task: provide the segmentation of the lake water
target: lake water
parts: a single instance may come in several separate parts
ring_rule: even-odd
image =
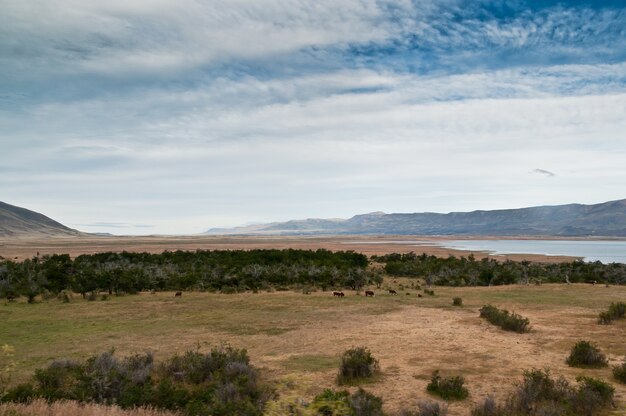
[[[481,252],[487,252],[494,255],[515,254],[531,254],[579,257],[588,262],[599,261],[603,263],[626,263],[626,241],[622,240],[511,240],[504,239],[499,240],[451,240],[447,241],[437,240],[394,240],[372,241],[352,241],[351,244],[400,244],[418,247],[435,245],[457,250]],[[414,251],[419,252],[419,248]]]
[[[598,261],[605,263],[626,263],[626,241],[599,241],[563,240],[452,240],[450,241],[437,241],[436,244],[447,248],[468,251],[481,251],[496,254],[528,254],[559,255],[581,257],[587,262]]]

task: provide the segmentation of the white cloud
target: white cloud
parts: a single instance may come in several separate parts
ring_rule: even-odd
[[[582,59],[566,65],[548,65],[552,56],[605,53],[610,39],[618,57],[625,42],[615,34],[615,26],[624,20],[624,11],[553,8],[535,14],[523,13],[511,19],[478,19],[458,1],[382,2],[363,0],[305,2],[293,0],[207,2],[43,0],[36,3],[0,1],[0,75],[8,93],[0,98],[0,187],[4,201],[40,211],[70,225],[90,224],[88,231],[113,231],[120,223],[128,233],[147,233],[142,224],[154,225],[149,232],[166,233],[199,232],[214,226],[309,217],[345,217],[364,212],[442,211],[503,208],[574,202],[592,203],[622,197],[626,146],[626,64],[620,59],[604,63]],[[499,65],[492,55],[509,47],[533,55],[532,64]],[[547,180],[543,175],[528,175],[539,166],[559,174]],[[434,65],[431,71],[405,71],[403,66]],[[412,41],[427,52],[412,51]]]

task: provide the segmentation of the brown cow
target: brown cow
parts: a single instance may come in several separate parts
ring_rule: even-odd
[[[388,292],[390,295],[397,295],[397,292],[395,290],[391,289],[389,289]]]
[[[333,294],[333,296],[339,297],[343,297],[346,295],[342,292],[334,291]]]
[[[374,292],[369,290],[367,290],[366,292],[365,290],[365,295],[366,297],[370,296],[372,297],[374,296]]]
[[[421,298],[422,296],[423,295],[418,293],[418,295],[417,296]]]
[[[179,291],[175,293],[175,297],[182,297],[182,293],[183,292]]]

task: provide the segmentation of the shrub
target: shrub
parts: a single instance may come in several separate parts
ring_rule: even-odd
[[[469,394],[468,390],[464,386],[464,378],[461,376],[445,377],[441,377],[438,370],[433,373],[430,382],[427,387],[427,391],[433,394],[437,395],[445,400],[461,400],[467,398]]]
[[[611,303],[607,311],[600,313],[598,321],[601,324],[610,324],[614,320],[623,318],[626,314],[626,303],[622,302],[615,303]]]
[[[204,354],[197,351],[189,351],[181,356],[176,356],[156,367],[151,353],[134,355],[123,359],[116,358],[112,350],[93,357],[82,363],[65,360],[54,361],[47,368],[36,370],[32,384],[19,386],[7,392],[7,400],[16,401],[44,398],[50,401],[63,400],[73,400],[103,404],[116,404],[123,408],[146,406],[179,411],[186,415],[261,415],[265,403],[271,396],[271,391],[259,383],[257,371],[250,366],[246,351],[223,346]]]
[[[511,313],[506,310],[501,310],[491,305],[485,305],[480,310],[480,317],[485,319],[489,322],[505,330],[521,333],[529,332],[530,328],[530,324],[529,320],[515,313]]]
[[[604,367],[608,365],[608,361],[605,355],[594,345],[587,341],[578,341],[572,348],[569,356],[566,361],[568,365],[575,367]]]
[[[383,402],[382,399],[360,388],[355,393],[350,396],[349,401],[350,407],[354,412],[354,416],[383,416],[382,406]]]
[[[533,369],[524,372],[524,379],[507,399],[503,405],[498,405],[490,396],[481,404],[475,406],[472,412],[472,416],[506,416],[510,415],[523,416],[562,416],[595,415],[599,411],[613,405],[614,388],[609,384],[603,381],[589,377],[577,377],[578,386],[571,386],[564,378],[552,379],[549,370],[541,370]]]
[[[615,390],[613,386],[601,380],[590,377],[580,376],[576,379],[579,385],[577,389],[572,396],[572,408],[576,414],[587,415],[593,415],[596,411],[613,405],[613,399]]]
[[[331,389],[327,389],[315,397],[313,401],[309,407],[313,414],[327,416],[383,416],[382,405],[382,399],[360,388],[355,393],[351,395],[346,391],[335,391]]]
[[[415,411],[404,410],[400,412],[400,416],[446,416],[448,412],[448,408],[447,405],[432,401],[420,401],[418,404],[418,409],[415,413]]]
[[[454,297],[453,300],[453,306],[462,306],[462,298],[458,297]]]
[[[478,404],[472,409],[471,416],[508,416],[506,409],[497,405],[496,401],[489,395],[482,403]]]
[[[623,383],[626,383],[626,357],[625,360],[620,366],[615,366],[613,369],[613,376],[619,381]]]
[[[370,378],[378,372],[379,368],[378,360],[373,357],[368,349],[364,347],[355,347],[344,352],[341,358],[340,368],[338,378],[338,382],[341,384],[349,383],[364,378]]]
[[[435,295],[434,290],[424,289],[424,293],[430,295],[430,296],[434,296]]]
[[[349,396],[348,392],[344,390],[338,392],[331,389],[325,389],[322,393],[316,396],[311,403],[310,408],[313,412],[313,414],[326,416],[345,415],[349,415],[353,412],[350,408],[348,400]]]

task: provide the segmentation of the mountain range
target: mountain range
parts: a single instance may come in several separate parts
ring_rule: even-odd
[[[65,226],[64,225],[49,218],[42,214],[23,208],[0,202],[0,237],[22,237],[26,236],[31,237],[62,236],[78,236],[83,233]]]
[[[348,219],[313,219],[295,220],[230,228],[214,228],[207,231],[203,235],[399,235],[518,236],[607,237],[626,237],[626,199],[591,205],[575,204],[552,206],[543,206],[515,209],[442,213],[396,213],[388,214],[379,212],[357,215]],[[0,237],[17,237],[78,236],[87,234],[70,228],[39,213],[23,208],[0,202]]]
[[[204,234],[213,235],[344,235],[348,234],[405,235],[457,235],[480,236],[549,236],[580,237],[593,236],[626,237],[626,199],[591,205],[573,204],[500,210],[441,213],[397,213],[387,214],[380,212],[358,215],[348,219],[314,219],[296,220],[227,229],[221,228],[207,230]]]

